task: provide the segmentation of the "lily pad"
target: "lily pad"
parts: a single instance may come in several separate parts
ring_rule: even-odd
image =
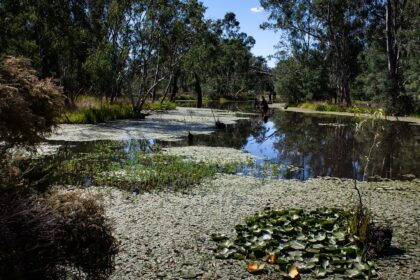
[[[223,241],[229,239],[226,235],[222,234],[212,234],[211,236],[213,241],[220,242],[218,241]]]
[[[290,247],[294,249],[295,250],[304,250],[306,248],[305,244],[302,243],[295,240],[290,242]]]
[[[298,276],[302,273],[312,273],[315,278],[323,278],[330,274],[339,273],[354,278],[360,277],[365,278],[376,274],[374,264],[364,262],[360,255],[362,250],[355,245],[347,246],[342,245],[352,242],[356,238],[347,235],[346,220],[342,211],[332,208],[324,208],[308,212],[298,209],[274,211],[268,210],[248,219],[245,225],[239,225],[235,227],[237,234],[236,239],[229,240],[223,235],[212,235],[212,239],[218,242],[219,251],[215,252],[217,258],[227,259],[225,258],[256,260],[249,263],[247,268],[250,273],[261,273],[265,271],[265,267],[261,266],[262,262],[279,266],[280,270],[286,271],[283,276],[287,279],[291,279],[287,271],[294,265],[298,272]]]

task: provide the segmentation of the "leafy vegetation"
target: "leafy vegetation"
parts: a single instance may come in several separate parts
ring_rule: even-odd
[[[262,27],[284,31],[284,40],[279,43],[278,63],[274,71],[276,91],[281,98],[290,103],[297,103],[312,100],[332,100],[350,107],[355,98],[377,102],[387,109],[388,114],[406,114],[419,109],[419,90],[418,81],[420,76],[418,59],[420,52],[420,46],[418,40],[420,13],[418,1],[389,0],[385,1],[305,1],[283,0],[279,1],[267,0],[260,0],[262,7],[270,13],[268,20]]]
[[[175,101],[180,89],[184,92],[194,92],[197,102],[197,106],[201,106],[203,95],[208,95],[216,99],[220,96],[234,96],[251,90],[261,92],[272,88],[271,81],[264,72],[269,71],[265,58],[252,56],[251,49],[256,42],[253,38],[240,31],[240,24],[233,13],[227,13],[224,18],[216,20],[205,19],[204,14],[206,9],[199,0],[144,0],[124,1],[110,0],[93,2],[84,0],[70,1],[59,0],[54,2],[44,0],[36,3],[5,0],[0,2],[0,26],[5,27],[0,30],[0,55],[10,55],[23,56],[31,60],[40,77],[51,77],[62,86],[68,102],[74,104],[80,95],[91,95],[104,97],[112,103],[120,97],[126,97],[134,109],[134,116],[141,116],[141,111],[149,98],[154,103],[157,99]]]
[[[217,234],[212,235],[213,240],[217,242],[217,249],[215,256],[222,259],[230,258],[262,261],[272,265],[276,265],[290,278],[291,269],[295,269],[302,273],[310,273],[317,278],[322,278],[332,274],[343,274],[349,278],[359,278],[372,277],[376,275],[375,264],[367,260],[363,254],[363,247],[356,246],[355,240],[359,237],[348,234],[347,225],[347,214],[341,210],[330,208],[324,208],[311,211],[307,211],[300,209],[278,210],[266,211],[255,216],[248,218],[245,225],[236,225],[237,237],[232,240],[223,235]],[[263,272],[264,266],[260,266],[249,272]]]
[[[2,189],[0,203],[0,219],[1,223],[0,232],[1,239],[0,244],[0,273],[1,279],[64,279],[73,273],[85,274],[91,279],[105,279],[114,271],[114,257],[118,250],[118,244],[112,234],[112,228],[104,213],[104,209],[98,197],[83,197],[79,192],[71,192],[59,194],[54,194],[46,198],[13,189],[6,191]]]
[[[87,274],[89,279],[107,279],[114,270],[114,260],[115,256],[118,252],[118,242],[112,234],[113,228],[110,221],[105,216],[105,209],[100,195],[85,196],[81,191],[72,191],[70,192],[59,192],[47,197],[46,202],[52,209],[54,214],[60,222],[61,230],[63,234],[58,237],[60,246],[64,252],[64,260],[78,270]]]
[[[42,140],[42,136],[51,131],[51,129],[58,121],[64,102],[64,97],[61,93],[61,89],[53,84],[50,79],[38,80],[36,73],[32,68],[29,60],[21,58],[9,57],[5,57],[0,64],[0,142],[4,142],[0,147],[0,153],[11,146],[26,145],[32,145]]]

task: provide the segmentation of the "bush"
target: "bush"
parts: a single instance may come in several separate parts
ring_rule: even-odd
[[[39,80],[36,76],[34,71],[31,67],[29,59],[11,57],[7,57],[0,63],[0,142],[4,142],[10,146],[23,145],[32,145],[42,140],[44,134],[50,132],[52,127],[57,124],[64,102],[64,97],[61,93],[61,89],[54,85],[50,79]]]
[[[0,65],[0,279],[67,279],[74,271],[84,275],[89,279],[104,279],[113,271],[113,259],[117,251],[117,242],[111,234],[111,227],[104,215],[104,208],[96,202],[97,197],[83,197],[77,193],[59,194],[46,199],[37,195],[34,186],[45,185],[45,174],[49,174],[49,170],[24,169],[25,163],[12,155],[9,148],[21,146],[25,148],[31,148],[44,139],[58,121],[64,101],[61,89],[55,86],[49,79],[39,80],[30,66],[30,61],[22,58],[6,57]]]
[[[104,217],[104,209],[97,201],[97,196],[83,197],[79,192],[61,193],[53,195],[48,199],[42,199],[27,192],[11,189],[6,192],[2,192],[0,199],[0,279],[66,279],[69,274],[76,272],[83,274],[89,279],[106,279],[114,269],[114,257],[117,252],[117,242],[111,234],[111,227],[108,221]]]
[[[24,195],[15,191],[3,192],[0,198],[0,279],[50,279],[59,278],[63,273],[58,266],[63,263],[63,253],[56,239],[60,234],[60,223],[49,208],[39,202],[37,198],[33,196]]]
[[[112,235],[112,228],[110,223],[105,217],[105,211],[102,203],[102,199],[99,195],[85,196],[79,191],[65,192],[54,194],[48,200],[56,216],[61,222],[61,229],[63,233],[59,241],[65,253],[66,261],[79,271],[86,273],[90,279],[104,279],[112,273],[114,269],[114,258],[118,251],[118,245],[117,241]]]

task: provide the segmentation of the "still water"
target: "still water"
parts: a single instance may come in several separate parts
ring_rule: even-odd
[[[153,152],[157,146],[174,146],[197,145],[231,147],[243,150],[257,157],[252,167],[238,169],[238,173],[256,176],[269,176],[281,178],[304,180],[319,176],[326,176],[364,180],[375,177],[395,179],[402,179],[412,175],[420,177],[420,126],[409,123],[382,121],[379,125],[373,126],[366,124],[356,134],[355,129],[356,120],[352,117],[332,116],[286,112],[274,109],[269,119],[264,122],[258,115],[248,120],[242,120],[234,125],[230,125],[209,135],[195,135],[192,143],[188,143],[186,138],[174,143],[166,143],[152,139],[137,141],[120,142],[120,150],[127,154],[133,154],[139,150]],[[75,143],[61,142],[68,154],[83,152],[88,152],[104,141]],[[241,104],[225,104],[226,108],[233,109],[237,111],[250,111],[252,106],[248,103]]]

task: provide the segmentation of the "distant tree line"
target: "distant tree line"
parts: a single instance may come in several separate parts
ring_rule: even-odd
[[[295,103],[310,100],[331,100],[351,106],[354,99],[367,100],[379,103],[387,108],[391,114],[405,114],[419,109],[420,89],[420,0],[414,0],[303,0],[260,0],[262,7],[269,12],[269,19],[262,27],[283,31],[287,38],[287,44],[280,45],[279,62],[275,70],[276,90],[290,102]]]
[[[196,92],[199,107],[204,92],[216,97],[221,96],[235,97],[242,92],[272,90],[272,81],[267,74],[269,70],[265,58],[252,56],[251,49],[255,43],[255,39],[240,31],[240,25],[234,13],[229,13],[221,20],[209,20],[204,17],[205,7],[197,0],[37,0],[0,0],[0,56],[10,55],[30,58],[40,78],[51,77],[63,89],[69,104],[73,103],[80,94],[87,94],[105,97],[112,102],[118,97],[125,96],[131,100],[134,110],[139,112],[147,99],[157,100],[158,96],[163,100],[174,100],[180,90]]]

